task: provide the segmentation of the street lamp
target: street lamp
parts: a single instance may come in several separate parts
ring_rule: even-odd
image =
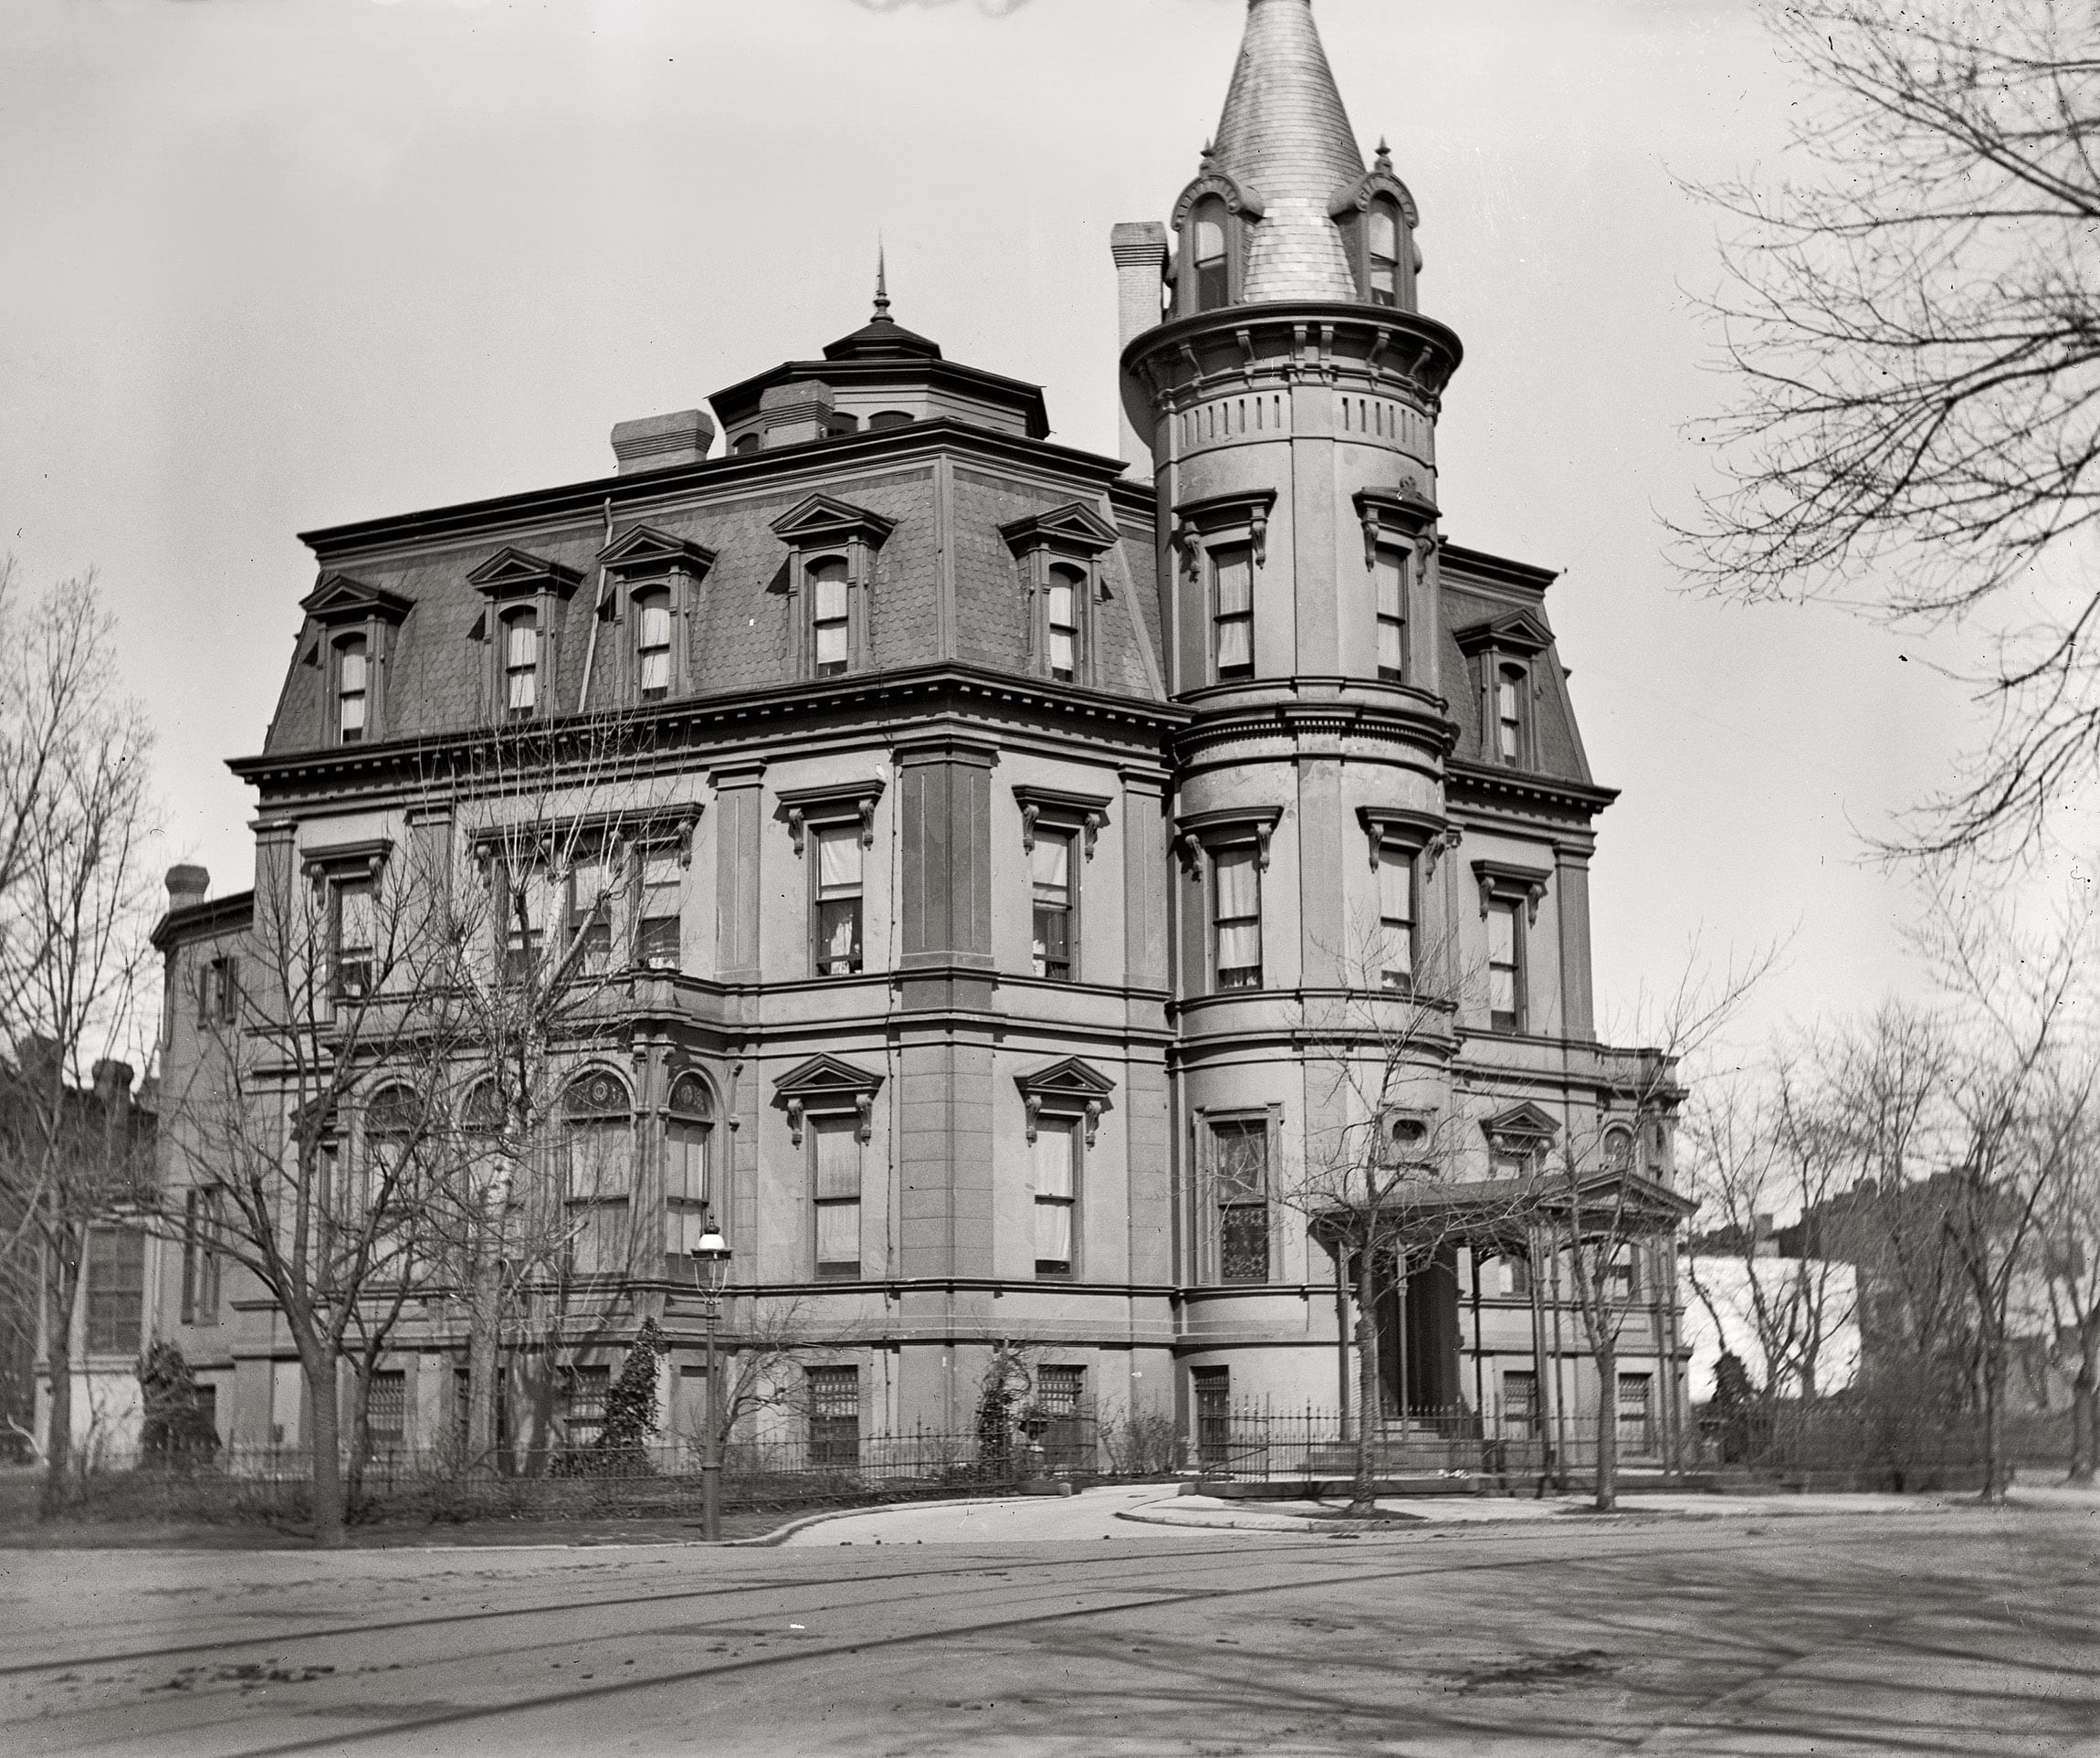
[[[720,1297],[727,1279],[732,1255],[729,1243],[710,1221],[707,1231],[690,1251],[703,1300],[706,1338],[706,1426],[703,1437],[703,1537],[710,1543],[719,1541],[720,1421],[717,1365],[717,1338]]]

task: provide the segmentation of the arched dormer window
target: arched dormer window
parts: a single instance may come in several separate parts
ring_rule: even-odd
[[[877,412],[869,417],[867,425],[868,431],[885,431],[913,425],[916,417],[908,411],[891,409]]]
[[[1231,302],[1230,234],[1227,210],[1223,200],[1213,197],[1199,202],[1192,219],[1191,244],[1196,290],[1195,310],[1203,312],[1223,308]]]
[[[746,456],[759,452],[763,447],[763,437],[761,432],[753,429],[740,436],[731,448],[734,455]]]
[[[1402,234],[1398,205],[1389,198],[1374,199],[1369,211],[1367,246],[1369,294],[1371,302],[1391,308],[1400,304]]]
[[[536,610],[526,605],[508,612],[500,621],[505,717],[512,721],[529,720],[536,713],[539,696],[540,624]]]
[[[643,700],[661,700],[669,694],[671,685],[673,622],[670,594],[667,587],[655,587],[635,593],[633,601],[637,690]]]
[[[369,643],[363,635],[350,635],[339,638],[333,648],[338,740],[342,744],[361,743],[367,737],[369,690]]]

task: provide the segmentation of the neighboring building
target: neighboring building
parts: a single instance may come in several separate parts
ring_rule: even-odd
[[[672,1336],[670,1427],[682,1431],[701,1328],[682,1252],[711,1214],[736,1250],[735,1286],[799,1298],[830,1347],[808,1363],[807,1422],[831,1457],[866,1434],[965,1428],[997,1342],[1028,1342],[1060,1407],[1174,1407],[1185,1421],[1246,1401],[1335,1407],[1349,1383],[1335,1263],[1291,1195],[1315,1142],[1338,1124],[1335,1060],[1367,1053],[1343,1012],[1408,1005],[1418,970],[1468,974],[1409,1059],[1406,1121],[1430,1123],[1451,1179],[1507,1188],[1571,1153],[1643,1193],[1659,1231],[1634,1254],[1617,1401],[1633,1450],[1656,1451],[1679,1422],[1668,1066],[1595,1041],[1587,881],[1595,816],[1614,796],[1591,779],[1545,605],[1549,572],[1447,542],[1438,529],[1433,429],[1460,342],[1417,310],[1416,205],[1383,152],[1366,166],[1303,0],[1254,0],[1223,121],[1172,221],[1115,229],[1131,466],[1055,444],[1039,389],[950,359],[888,311],[822,351],[716,393],[711,408],[616,427],[613,477],[309,533],[320,571],[263,753],[234,765],[255,788],[261,884],[332,887],[338,924],[361,922],[371,874],[411,853],[465,866],[530,777],[431,787],[495,738],[616,710],[636,794],[559,859],[548,921],[581,922],[612,885],[635,920],[635,968],[593,1040],[573,1046],[572,1130],[616,1157],[620,1216],[663,1247],[618,1279]],[[1575,1317],[1486,1225],[1380,1300],[1390,1405],[1528,1413],[1548,1371],[1564,1412],[1595,1403]],[[220,1426],[234,1443],[297,1438],[298,1369],[266,1301],[194,1253],[164,1261],[158,1317],[217,1390]],[[159,938],[170,963],[169,1090],[196,1083],[210,1016],[248,953],[253,900],[204,900],[187,874]],[[462,1333],[457,1302],[434,1300],[404,1319],[386,1394],[390,1430],[414,1445],[454,1431]],[[583,1432],[617,1336],[573,1362],[567,1419]],[[169,1160],[171,1200],[210,1201],[209,1169]],[[527,952],[549,924],[534,917],[505,942]]]

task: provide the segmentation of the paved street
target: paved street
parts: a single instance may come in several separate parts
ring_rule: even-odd
[[[2100,1752],[2100,1671],[2095,1669],[2100,1529],[2088,1500],[1986,1511],[1919,1507],[1873,1518],[1806,1510],[1414,1524],[1361,1538],[1155,1527],[1118,1520],[1144,1493],[1116,1490],[1067,1500],[912,1511],[825,1522],[772,1550],[677,1547],[275,1553],[8,1552],[0,1560],[7,1661],[0,1670],[0,1747],[12,1754],[327,1753],[1308,1753],[2043,1754]]]

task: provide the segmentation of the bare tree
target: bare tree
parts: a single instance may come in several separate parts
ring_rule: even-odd
[[[2100,1472],[2100,1130],[2089,1113],[2077,1139],[2065,1144],[2060,1175],[2047,1199],[2042,1251],[2051,1332],[2060,1350],[2069,1353],[2072,1375],[2072,1443],[2069,1479],[2090,1484]]]
[[[2100,497],[2099,163],[2092,151],[2100,92],[2088,9],[2069,0],[1933,0],[1896,8],[1871,0],[1810,0],[1766,10],[1779,52],[1802,82],[1788,174],[1769,184],[1731,184],[1696,190],[1724,216],[1727,289],[1709,303],[1736,395],[1730,409],[1698,430],[1720,453],[1727,480],[1683,535],[1697,573],[1718,594],[1747,600],[1819,595],[1899,625],[1929,626],[2007,604],[1994,660],[1969,679],[1991,721],[1990,734],[1950,791],[1931,800],[1905,850],[2008,849],[2040,838],[2052,806],[2094,776],[2100,733],[2095,651],[2100,607],[2085,563]]]
[[[51,1395],[43,1448],[46,1514],[64,1504],[73,1467],[71,1332],[91,1227],[142,1198],[146,1168],[130,1135],[112,1132],[110,1106],[89,1102],[83,1090],[134,1039],[151,906],[142,852],[150,826],[146,763],[152,739],[137,711],[118,699],[111,628],[89,578],[65,584],[29,606],[21,602],[10,563],[0,563],[0,1036],[12,1058],[0,1119],[0,1244],[20,1290],[38,1290]]]

